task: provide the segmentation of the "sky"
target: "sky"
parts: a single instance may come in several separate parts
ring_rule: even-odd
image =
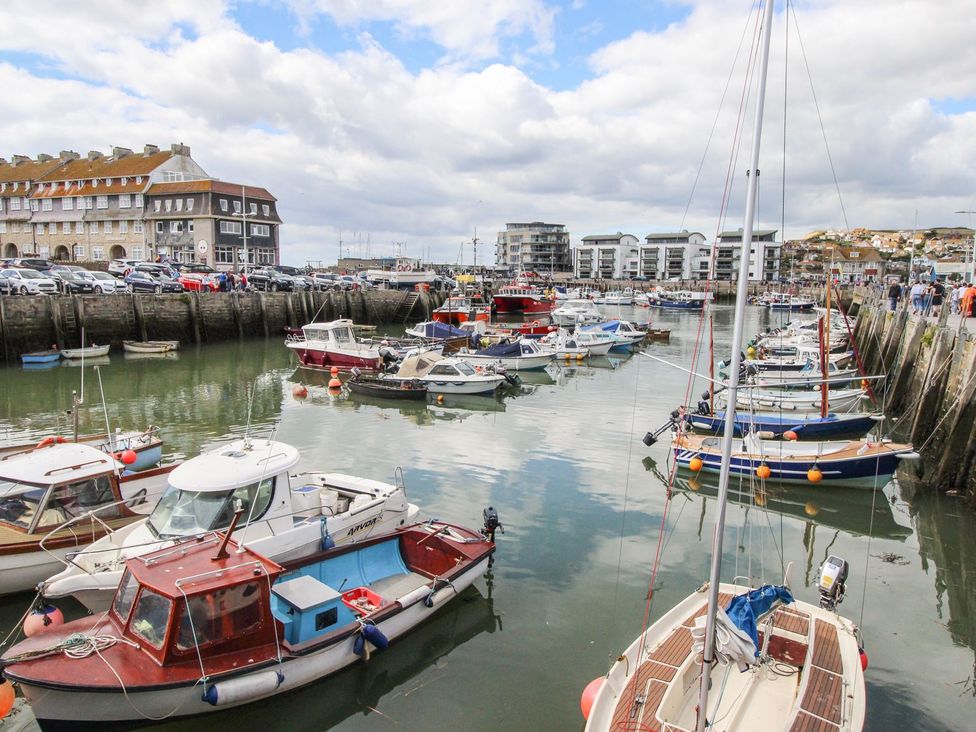
[[[746,0],[173,0],[160,2],[11,0],[0,5],[0,157],[183,143],[212,177],[267,187],[279,201],[283,263],[334,262],[340,254],[388,256],[396,251],[433,261],[471,265],[477,235],[479,264],[492,264],[497,233],[510,221],[566,224],[574,244],[586,235],[620,232],[637,235],[685,229],[706,234],[740,228],[757,83],[747,72],[757,23],[755,4]],[[797,238],[812,230],[857,227],[900,229],[971,225],[976,217],[976,19],[971,0],[805,0],[776,6],[760,163],[758,223]]]

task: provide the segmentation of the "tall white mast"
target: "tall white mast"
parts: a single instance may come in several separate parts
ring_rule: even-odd
[[[718,600],[731,453],[735,421],[745,306],[748,294],[748,281],[758,181],[758,168],[773,11],[773,0],[766,0],[759,73],[760,73],[749,171],[741,253],[735,307],[728,397],[725,418],[718,496],[718,516],[714,531],[703,656],[697,732],[705,732],[712,664],[714,663],[715,619]]]

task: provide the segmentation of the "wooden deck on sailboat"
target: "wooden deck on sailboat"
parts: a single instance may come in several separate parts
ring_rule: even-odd
[[[802,667],[808,651],[813,654],[801,683],[802,700],[791,726],[783,727],[791,732],[837,732],[841,729],[843,694],[842,672],[843,668],[837,629],[829,623],[821,620],[812,620],[809,614],[788,606],[780,606],[768,618],[771,637],[766,651],[777,660]],[[659,722],[656,716],[669,685],[692,650],[691,628],[706,611],[706,602],[661,641],[642,662],[619,696],[610,727],[615,732],[681,732],[681,728]],[[723,608],[732,598],[733,594],[721,593],[718,601]],[[812,641],[808,650],[805,642],[791,639],[793,635]],[[814,622],[812,637],[809,631]],[[780,631],[790,635],[781,636]]]

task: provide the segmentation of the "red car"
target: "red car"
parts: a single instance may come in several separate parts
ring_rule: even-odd
[[[185,291],[193,291],[216,292],[220,288],[215,276],[210,274],[190,273],[182,273],[178,281],[184,286]]]

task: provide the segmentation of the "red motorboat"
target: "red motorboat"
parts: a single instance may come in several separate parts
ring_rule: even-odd
[[[490,320],[490,306],[484,303],[480,297],[476,298],[461,296],[451,296],[439,307],[432,312],[432,319],[438,322],[454,325],[458,325],[463,322],[480,320],[486,322]]]
[[[330,369],[334,367],[344,370],[355,368],[366,370],[380,370],[382,359],[378,347],[358,342],[354,336],[353,323],[350,319],[341,319],[323,323],[311,323],[302,327],[302,336],[289,335],[285,345],[296,352],[302,367],[318,369]]]
[[[493,297],[493,303],[497,314],[542,314],[550,312],[554,304],[540,288],[524,283],[516,283],[501,288]]]

